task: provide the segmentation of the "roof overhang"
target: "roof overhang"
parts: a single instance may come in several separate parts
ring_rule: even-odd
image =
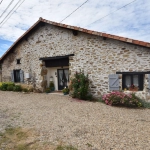
[[[138,72],[135,71],[133,72],[116,72],[116,74],[131,74],[129,75],[134,74],[150,74],[150,71],[136,71]]]
[[[69,58],[69,56],[74,56],[74,54],[70,54],[68,55],[60,56],[46,57],[40,58],[39,60],[47,61],[48,60],[53,60],[60,59]]]

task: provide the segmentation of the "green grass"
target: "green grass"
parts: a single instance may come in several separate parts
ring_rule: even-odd
[[[28,147],[27,143],[22,143],[22,141],[27,139],[28,138],[28,134],[27,131],[26,131],[19,127],[15,128],[10,126],[9,124],[7,128],[6,128],[4,133],[0,133],[0,149],[3,148],[2,145],[5,145],[4,149],[7,149],[5,150],[9,149],[9,147],[14,150],[28,150],[29,145]]]
[[[78,149],[74,147],[70,145],[71,146],[64,146],[61,145],[57,146],[58,147],[54,150],[76,150]]]
[[[17,128],[9,127],[5,129],[5,133],[11,135],[13,135],[18,129]]]
[[[16,146],[15,149],[16,150],[30,150],[28,145],[26,144],[20,144]]]
[[[36,135],[35,137],[34,134],[33,128],[32,130],[21,129],[23,128],[19,127],[13,127],[10,125],[8,125],[4,133],[0,132],[0,150],[2,149],[5,150],[76,150],[78,149],[72,146],[62,146],[62,144],[57,146],[56,146],[51,143],[41,143],[36,140]],[[30,137],[32,136],[33,138],[34,135],[34,139],[31,142]]]

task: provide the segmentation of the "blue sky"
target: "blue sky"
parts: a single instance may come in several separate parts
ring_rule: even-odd
[[[134,0],[107,0],[103,1],[97,0],[88,0],[89,1],[85,4],[68,18],[61,23],[63,23],[93,30],[126,37],[148,42],[150,42],[150,0],[136,0],[132,3],[124,8],[117,11],[116,10],[129,3]],[[81,0],[76,1],[68,0],[57,0],[53,1],[47,0],[19,0],[21,2],[18,5],[22,3],[18,10],[14,12],[12,16],[5,22],[5,18],[11,9],[15,6],[18,1],[14,0],[12,4],[6,12],[1,16],[4,11],[8,5],[12,0],[3,0],[0,6],[0,58],[8,48],[32,25],[41,17],[52,21],[59,22],[62,20],[74,10],[87,0]],[[108,14],[112,14],[104,18],[102,18]]]

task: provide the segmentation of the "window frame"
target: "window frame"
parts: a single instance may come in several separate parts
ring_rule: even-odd
[[[122,88],[123,90],[128,88],[127,87],[125,84],[126,80],[125,81],[126,76],[130,76],[131,78],[131,85],[133,85],[133,79],[134,75],[138,75],[138,80],[139,86],[137,87],[139,87],[138,91],[143,91],[144,87],[144,74],[139,73],[141,74],[135,73],[136,74],[130,73],[132,74],[126,73],[128,74],[122,74]]]

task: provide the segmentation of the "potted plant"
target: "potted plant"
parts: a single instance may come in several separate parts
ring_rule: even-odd
[[[64,95],[70,94],[69,93],[69,89],[70,88],[66,87],[62,90]]]
[[[50,87],[49,89],[48,87],[45,91],[46,93],[50,93],[51,91]]]
[[[129,91],[138,91],[138,87],[133,84],[133,86],[132,84],[129,88]]]
[[[55,90],[54,86],[54,82],[52,81],[50,81],[49,89],[50,87],[51,91],[54,91]]]

